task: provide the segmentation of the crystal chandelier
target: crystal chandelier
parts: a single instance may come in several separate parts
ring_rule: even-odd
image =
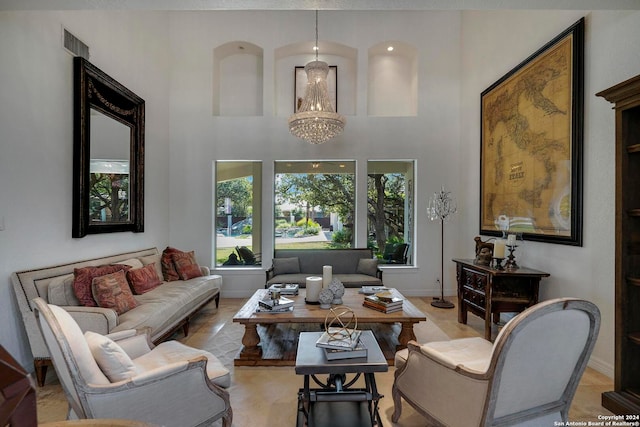
[[[346,121],[344,117],[335,112],[328,95],[327,78],[329,67],[327,63],[318,60],[318,12],[316,9],[316,41],[315,46],[316,60],[306,64],[305,69],[307,76],[307,83],[304,98],[297,113],[290,116],[288,120],[290,132],[295,136],[313,144],[321,144],[338,135],[343,131]]]

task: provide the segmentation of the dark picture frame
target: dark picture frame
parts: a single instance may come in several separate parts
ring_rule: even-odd
[[[144,232],[144,145],[145,123],[145,101],[100,69],[82,57],[74,57],[74,120],[73,191],[73,210],[72,237],[79,238],[92,234],[132,231],[137,232]],[[103,115],[126,129],[128,134],[124,137],[124,141],[111,141],[114,143],[121,142],[125,144],[128,151],[128,193],[125,219],[105,220],[94,218],[91,213],[92,190],[94,186],[92,178],[91,166],[97,141],[92,141],[92,132],[91,117],[96,114]],[[115,195],[110,206],[114,206]]]
[[[297,113],[299,109],[301,99],[303,99],[305,94],[305,90],[308,82],[306,73],[303,66],[295,66],[294,69],[294,113]],[[337,97],[338,91],[337,66],[333,65],[329,67],[329,71],[327,77],[328,94],[332,105],[336,112],[338,112]]]
[[[499,236],[505,231],[516,233],[526,240],[582,246],[583,198],[583,176],[584,64],[584,17],[575,23],[495,82],[481,94],[480,213],[480,234]]]

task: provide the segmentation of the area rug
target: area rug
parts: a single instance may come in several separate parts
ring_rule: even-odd
[[[241,342],[245,326],[228,320],[214,336],[200,343],[201,347],[211,352],[230,370],[232,377],[232,385],[229,390],[234,411],[234,426],[271,427],[276,425],[293,426],[297,415],[296,404],[297,393],[302,385],[302,378],[294,373],[293,367],[234,366],[234,359],[242,346]],[[390,367],[388,372],[376,374],[378,388],[386,397],[380,400],[380,410],[384,425],[391,425],[390,419],[393,409],[391,396],[394,368]],[[418,343],[449,340],[448,336],[430,319],[414,325],[414,330]],[[424,427],[424,419],[408,405],[404,405],[402,423],[397,425],[409,427]],[[283,324],[282,327],[299,330],[305,327],[317,328],[321,325],[301,324]],[[288,337],[295,335],[294,331],[282,332],[282,336]],[[264,334],[266,331],[264,327],[259,327],[259,333]],[[220,420],[213,427],[221,427]]]

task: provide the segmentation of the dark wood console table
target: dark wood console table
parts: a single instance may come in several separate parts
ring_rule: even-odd
[[[488,266],[476,265],[472,259],[453,259],[457,266],[458,322],[467,324],[467,311],[485,319],[485,339],[491,340],[491,320],[497,323],[501,312],[520,312],[538,302],[539,284],[541,278],[551,276],[548,273],[523,267],[516,269],[497,270]]]

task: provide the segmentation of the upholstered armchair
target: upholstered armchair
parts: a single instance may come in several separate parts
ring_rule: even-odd
[[[223,389],[230,385],[230,373],[211,353],[186,346],[176,341],[164,342],[155,347],[150,343],[148,331],[125,330],[106,336],[91,332],[84,333],[68,312],[57,306],[47,304],[42,298],[35,298],[33,302],[38,323],[69,404],[68,419],[101,418],[122,418],[141,421],[164,426],[196,426],[207,425],[222,417],[223,427],[230,427],[232,423],[232,413],[228,392]]]
[[[397,353],[395,358],[396,370],[392,393],[394,404],[393,422],[397,422],[401,414],[402,398],[427,419],[428,425],[443,426],[464,426],[525,425],[529,426],[554,425],[555,420],[567,422],[568,412],[579,381],[585,369],[599,332],[600,316],[598,308],[588,301],[566,298],[546,301],[529,308],[515,317],[504,326],[493,344],[481,338],[466,338],[420,345],[414,341],[409,342],[408,348]]]

